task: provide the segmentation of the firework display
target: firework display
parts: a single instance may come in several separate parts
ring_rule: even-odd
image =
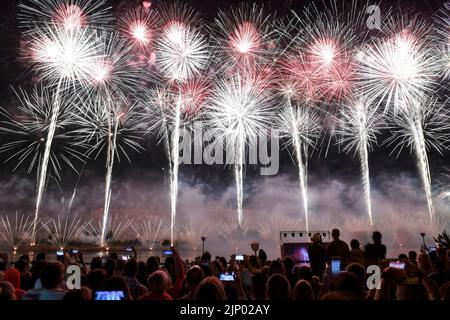
[[[80,233],[93,238],[103,247],[109,247],[128,229],[132,229],[141,244],[152,250],[161,237],[169,237],[172,246],[178,238],[197,248],[200,237],[216,229],[238,251],[238,242],[249,229],[245,214],[246,165],[252,151],[275,130],[292,153],[298,175],[298,216],[294,219],[259,222],[259,233],[264,237],[276,237],[276,230],[301,225],[308,232],[319,218],[308,192],[308,164],[328,133],[332,133],[344,153],[354,152],[359,158],[362,186],[361,194],[370,227],[377,221],[377,212],[372,205],[369,154],[376,148],[385,146],[397,154],[407,147],[415,157],[418,175],[424,190],[429,223],[440,223],[433,202],[433,187],[429,159],[431,149],[443,154],[450,148],[450,116],[447,96],[450,73],[450,4],[446,3],[436,12],[431,23],[418,15],[402,13],[393,8],[387,11],[380,22],[380,32],[374,35],[366,24],[366,5],[353,1],[349,8],[334,1],[324,2],[325,9],[310,4],[300,13],[293,11],[285,17],[271,15],[262,5],[242,4],[230,9],[220,9],[211,22],[204,22],[193,8],[181,2],[165,3],[155,6],[151,3],[129,6],[117,14],[104,1],[76,0],[22,0],[18,7],[18,25],[24,47],[21,56],[33,75],[35,89],[28,91],[24,86],[14,89],[15,109],[0,108],[0,137],[6,140],[0,147],[8,163],[14,162],[14,170],[25,166],[27,174],[36,174],[36,194],[33,218],[2,216],[2,236],[14,249],[28,241],[34,246],[38,227],[45,229],[55,245],[63,249]],[[225,150],[234,175],[236,212],[232,223],[222,222],[222,227],[202,221],[177,225],[181,140],[184,130],[192,131],[196,121],[201,121],[214,137],[216,147]],[[131,162],[133,153],[139,153],[148,147],[148,136],[155,136],[164,149],[170,176],[168,221],[156,218],[118,220],[110,215],[115,168],[122,159]],[[104,155],[105,169],[102,217],[98,223],[85,222],[75,214],[42,221],[40,215],[50,177],[63,180],[62,170],[67,167],[82,176],[81,166]],[[330,121],[336,126],[330,130]]]

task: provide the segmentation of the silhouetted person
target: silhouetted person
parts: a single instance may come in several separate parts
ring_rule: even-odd
[[[179,299],[181,300],[194,300],[194,293],[197,287],[203,279],[204,278],[204,274],[202,270],[198,265],[194,265],[187,271],[186,276],[186,281],[188,288],[188,293],[184,296]]]
[[[417,266],[418,265],[417,258],[417,252],[412,250],[408,252],[408,258],[410,262]]]
[[[382,244],[381,239],[382,241],[382,235],[379,231],[374,231],[372,235],[372,237],[373,243],[370,243],[365,246],[365,260],[366,266],[373,265],[379,265],[381,261],[385,259],[386,257],[386,246]]]
[[[126,282],[133,300],[137,299],[148,291],[146,287],[139,283],[139,282],[136,277],[138,270],[138,266],[137,262],[134,258],[126,262],[124,269],[124,277],[123,277],[125,281]]]
[[[435,272],[429,275],[429,278],[439,287],[440,287],[445,283],[449,281],[450,281],[450,273],[446,272],[445,267],[445,265],[441,262],[443,261],[437,261],[435,264]]]
[[[291,288],[294,288],[299,278],[298,277],[293,271],[295,263],[295,262],[292,257],[288,256],[285,256],[283,260],[283,263],[285,268],[286,274],[285,274],[287,278],[289,281]]]
[[[267,284],[267,295],[268,299],[273,300],[288,300],[290,296],[290,285],[288,279],[284,276],[282,274],[276,273],[269,277]]]
[[[310,266],[313,274],[321,279],[325,269],[326,257],[326,249],[322,243],[322,239],[320,234],[316,232],[311,239],[313,243],[309,246],[308,250],[308,254],[310,262]]]
[[[328,245],[326,255],[328,263],[330,263],[332,258],[336,257],[340,258],[342,266],[348,263],[350,258],[350,252],[348,244],[344,241],[340,239],[340,233],[339,229],[333,229],[331,234],[333,239],[333,241]]]
[[[364,260],[364,253],[360,248],[360,244],[358,240],[357,239],[353,239],[350,243],[351,250],[350,251],[350,257],[349,262],[352,263],[358,263],[364,265],[365,261]]]

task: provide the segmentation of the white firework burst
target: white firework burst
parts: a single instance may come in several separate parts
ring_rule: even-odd
[[[150,8],[145,8],[143,5],[138,7],[132,7],[125,10],[118,18],[118,30],[127,37],[128,42],[133,44],[134,46],[144,50],[151,49],[154,40],[155,40],[157,31],[159,27],[159,22],[160,18],[156,12]]]
[[[274,25],[275,19],[261,6],[259,6],[254,3],[250,5],[243,3],[240,6],[226,10],[221,10],[218,15],[211,30],[214,42],[216,61],[220,70],[236,68],[246,70],[262,64],[271,62],[270,59],[276,51],[276,35]]]
[[[206,39],[201,32],[188,25],[178,21],[172,21],[163,27],[156,46],[156,65],[164,76],[171,80],[181,82],[185,81],[196,75],[200,75],[208,66],[209,56],[208,44]]]
[[[95,1],[89,0],[21,0],[18,5],[19,9],[18,17],[19,25],[25,33],[33,33],[36,26],[41,27],[50,24],[56,27],[70,31],[82,28],[82,27],[103,28],[108,27],[113,18],[110,12],[111,8],[107,6],[105,0],[99,0]]]
[[[8,141],[4,142],[0,148],[0,152],[7,154],[6,162],[15,162],[14,171],[23,166],[27,167],[27,172],[30,173],[39,166],[44,156],[48,133],[50,129],[50,121],[53,112],[54,98],[54,91],[45,87],[41,84],[33,89],[31,94],[21,89],[15,92],[18,99],[17,111],[21,112],[16,115],[11,114],[2,108],[0,112],[5,118],[1,123],[0,134],[8,136]],[[78,173],[77,165],[83,164],[86,159],[84,152],[87,146],[83,143],[77,144],[74,138],[76,134],[77,130],[74,126],[74,119],[71,109],[71,101],[63,101],[57,115],[58,119],[56,126],[52,144],[49,155],[50,174],[60,179],[60,173],[64,166],[68,167]]]
[[[388,34],[382,39],[368,45],[363,49],[360,58],[360,67],[358,71],[359,84],[362,96],[367,98],[368,103],[378,106],[384,104],[385,112],[392,108],[397,112],[400,107],[410,107],[418,100],[422,99],[423,95],[432,93],[435,89],[435,82],[437,74],[437,66],[436,59],[433,53],[431,39],[429,32],[430,26],[422,20],[408,22],[406,18],[402,17],[398,20],[391,19]]]

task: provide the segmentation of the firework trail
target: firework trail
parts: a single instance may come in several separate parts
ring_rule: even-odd
[[[394,145],[393,152],[398,151],[399,154],[404,147],[408,147],[414,153],[419,174],[424,188],[427,204],[430,222],[433,223],[435,215],[433,204],[431,185],[431,178],[428,157],[428,149],[434,149],[441,155],[443,151],[448,148],[448,141],[450,129],[448,112],[445,107],[446,103],[442,104],[438,102],[436,98],[427,98],[416,102],[412,108],[401,107],[401,112],[391,116],[390,120],[394,123],[390,126],[392,135],[386,142],[390,145]]]
[[[16,93],[19,99],[18,109],[24,114],[17,119],[3,110],[2,114],[8,117],[0,131],[4,133],[14,134],[17,138],[2,145],[0,151],[14,152],[6,161],[16,160],[17,164],[14,169],[29,161],[28,172],[39,166],[37,177],[37,190],[36,205],[32,241],[34,245],[40,206],[44,192],[49,169],[60,180],[60,173],[63,163],[67,165],[77,173],[74,163],[75,159],[84,163],[85,156],[77,147],[83,147],[83,143],[78,146],[74,145],[72,140],[74,131],[68,105],[68,101],[60,101],[58,89],[54,92],[41,86],[35,88],[31,96],[22,90]]]
[[[77,113],[82,115],[78,118],[81,123],[80,136],[83,142],[93,142],[93,152],[100,151],[99,145],[102,140],[106,140],[106,151],[107,155],[106,164],[103,228],[101,243],[104,246],[104,242],[112,191],[111,186],[115,158],[118,152],[117,137],[124,123],[130,124],[133,130],[137,129],[139,125],[136,119],[136,106],[130,101],[135,99],[134,92],[142,92],[145,85],[149,79],[148,74],[138,66],[133,52],[126,39],[114,32],[102,31],[96,33],[96,40],[101,44],[99,50],[101,55],[94,61],[89,75],[90,79],[89,86],[85,89],[86,95],[79,94],[76,109]],[[140,146],[134,144],[134,136],[124,142],[138,150]],[[124,155],[130,160],[125,151]],[[99,125],[94,128],[93,124]]]
[[[23,33],[25,39],[29,44],[27,55],[34,69],[42,79],[50,85],[55,85],[54,100],[44,153],[40,165],[37,190],[34,231],[36,229],[37,221],[47,178],[47,173],[51,150],[62,102],[61,98],[69,87],[86,82],[95,60],[99,58],[99,43],[95,38],[95,33],[83,26],[83,18],[89,12],[88,2],[81,2],[86,5],[86,12],[82,12],[80,6],[63,5],[55,7],[56,3],[52,1],[36,1],[32,3],[44,9],[51,16],[57,16],[56,20],[46,23],[41,17],[32,21],[32,16],[39,16],[39,11],[34,11],[33,6],[21,5],[20,24],[26,27]],[[35,238],[33,234],[33,243]],[[61,21],[58,17],[62,17]]]
[[[266,14],[263,7],[259,7],[255,4],[251,5],[242,4],[238,7],[227,11],[220,11],[211,31],[213,36],[213,44],[219,70],[232,75],[227,79],[220,80],[216,94],[212,99],[214,105],[210,111],[210,115],[212,119],[212,127],[227,139],[222,140],[228,144],[227,149],[231,146],[234,158],[234,173],[235,177],[238,219],[238,225],[241,225],[243,216],[243,201],[244,195],[243,190],[245,155],[246,146],[251,139],[251,144],[256,142],[262,125],[268,118],[264,119],[268,101],[258,91],[263,90],[257,74],[261,72],[262,66],[273,64],[271,59],[276,51],[275,33],[271,16]],[[248,87],[251,81],[255,81],[255,91],[251,93]],[[258,120],[257,107],[261,108],[260,119]],[[219,124],[223,120],[228,124]],[[252,121],[255,128],[250,128]],[[235,129],[237,134],[232,133]]]
[[[3,143],[0,148],[0,152],[11,153],[4,162],[15,162],[14,170],[24,166],[29,174],[38,167],[41,162],[44,155],[49,126],[51,116],[54,103],[51,90],[46,88],[41,84],[33,89],[31,93],[26,92],[22,88],[14,92],[18,100],[17,108],[18,114],[14,115],[5,110],[0,107],[0,112],[5,118],[1,121],[0,134],[8,136],[8,142]],[[75,173],[79,174],[77,167],[77,163],[84,163],[86,158],[84,154],[85,145],[74,143],[73,138],[76,134],[76,130],[73,125],[74,118],[72,116],[69,102],[65,102],[64,107],[60,109],[57,126],[55,130],[54,141],[49,158],[49,167],[50,175],[54,176],[59,180],[61,179],[60,172],[64,166],[71,168]]]
[[[173,103],[174,108],[173,117],[170,121],[163,122],[170,125],[167,132],[172,134],[170,138],[167,134],[168,154],[170,161],[170,177],[171,185],[170,189],[171,199],[171,243],[174,243],[175,222],[177,209],[178,183],[179,157],[179,148],[180,128],[183,124],[183,109],[186,105],[182,87],[185,84],[201,74],[208,66],[209,57],[208,44],[205,38],[200,31],[192,26],[196,18],[193,10],[184,5],[176,6],[165,6],[161,13],[163,24],[162,30],[156,46],[156,65],[159,71],[170,83],[172,93],[169,94]],[[167,119],[164,113],[162,118]]]
[[[437,35],[435,40],[437,44],[437,54],[439,58],[439,64],[442,69],[443,78],[447,80],[450,76],[450,40],[449,36],[450,32],[450,2],[444,3],[444,6],[440,9],[435,17],[435,24],[437,31]]]
[[[315,142],[320,135],[321,129],[320,125],[318,123],[319,115],[311,106],[298,104],[292,104],[288,98],[288,102],[284,107],[277,118],[276,128],[280,130],[281,137],[288,138],[288,143],[293,148],[298,168],[300,192],[303,203],[303,207],[305,219],[305,224],[307,231],[309,230],[308,211],[307,173],[307,169],[308,149],[314,146]]]
[[[339,125],[338,134],[341,137],[339,143],[345,144],[344,151],[349,152],[353,150],[358,153],[360,161],[362,180],[364,191],[366,209],[370,225],[373,225],[372,209],[370,193],[370,181],[368,157],[368,153],[377,142],[376,136],[381,128],[382,116],[377,112],[375,108],[371,108],[363,99],[359,98],[349,103],[345,108],[341,110],[338,120]]]
[[[111,199],[112,189],[111,187],[114,164],[116,159],[120,162],[123,157],[131,163],[130,152],[140,152],[142,149],[141,143],[143,139],[142,135],[145,131],[142,115],[140,111],[138,102],[123,101],[119,96],[115,98],[110,95],[97,94],[96,96],[91,98],[85,105],[78,108],[74,115],[75,122],[77,126],[77,133],[76,140],[83,144],[91,146],[86,155],[96,158],[104,151],[106,154],[105,195],[104,200],[104,212],[102,222],[101,245],[104,246],[105,242]]]
[[[275,96],[270,88],[270,77],[266,77],[245,73],[247,74],[243,74],[238,73],[229,77],[224,77],[219,80],[212,94],[208,108],[208,124],[220,142],[226,144],[227,152],[231,152],[233,156],[236,186],[237,192],[238,224],[241,225],[243,217],[243,170],[245,163],[246,146],[254,147],[257,145],[259,138],[267,133],[270,127],[273,116],[274,100]]]

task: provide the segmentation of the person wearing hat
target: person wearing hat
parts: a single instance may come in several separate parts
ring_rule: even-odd
[[[312,244],[309,246],[308,251],[310,266],[314,276],[316,276],[322,279],[322,275],[325,269],[326,257],[326,250],[322,242],[322,238],[319,233],[315,233],[311,238]]]

